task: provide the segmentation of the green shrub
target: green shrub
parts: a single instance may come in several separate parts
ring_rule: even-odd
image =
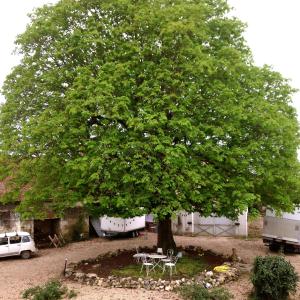
[[[199,285],[195,284],[195,285],[186,286],[182,287],[179,291],[183,298],[187,300],[228,300],[233,299],[233,297],[227,290],[223,288],[219,288],[207,289],[201,285]]]
[[[66,287],[62,286],[62,285],[59,281],[55,280],[51,280],[43,285],[30,288],[24,291],[22,295],[23,299],[38,300],[57,300],[62,299],[63,296],[67,296],[68,298],[72,298],[76,296],[76,294],[72,289],[68,294],[68,291]]]
[[[272,256],[260,257],[260,256],[255,259],[253,268],[251,276],[251,280],[254,286],[254,290],[255,294],[258,299],[271,300],[279,300],[287,299],[289,293],[295,293],[296,291],[297,283],[299,279],[297,274],[293,266],[281,256]]]

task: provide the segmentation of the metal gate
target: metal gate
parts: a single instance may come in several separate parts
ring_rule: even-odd
[[[205,235],[210,236],[208,235],[215,236],[234,236],[236,232],[236,225],[234,224],[217,224],[213,223],[215,224],[194,224],[195,228],[195,233],[199,234],[200,235]]]

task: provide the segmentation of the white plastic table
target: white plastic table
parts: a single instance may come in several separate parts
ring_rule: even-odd
[[[151,259],[153,263],[153,268],[151,269],[155,269],[157,266],[163,269],[163,266],[159,266],[161,265],[159,264],[162,259],[167,258],[167,256],[166,255],[158,254],[147,254],[147,257]]]

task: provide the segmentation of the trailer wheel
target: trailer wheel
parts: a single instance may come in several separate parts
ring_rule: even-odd
[[[132,238],[137,237],[138,237],[138,232],[136,231],[132,231],[131,234]]]
[[[295,253],[296,251],[294,250],[296,250],[294,246],[289,244],[285,244],[284,247],[284,252],[287,253]]]
[[[280,244],[274,243],[270,244],[269,245],[269,250],[273,252],[278,252],[280,248]]]

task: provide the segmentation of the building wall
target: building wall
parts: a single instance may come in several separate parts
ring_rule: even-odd
[[[216,236],[248,236],[247,212],[240,215],[236,221],[233,221],[227,218],[223,217],[201,217],[199,213],[195,213],[191,214],[183,211],[178,214],[176,218],[172,222],[172,229],[174,233],[179,234],[209,235]]]
[[[89,218],[87,214],[80,208],[74,208],[68,210],[63,218],[61,219],[60,224],[60,230],[65,239],[69,241],[74,240],[79,240],[88,238],[89,234]]]
[[[15,205],[1,205],[0,208],[0,232],[20,231],[21,225],[20,220],[18,214],[14,212]]]
[[[29,232],[33,237],[34,231],[34,224],[33,220],[19,220],[20,227],[20,231],[22,231]]]

